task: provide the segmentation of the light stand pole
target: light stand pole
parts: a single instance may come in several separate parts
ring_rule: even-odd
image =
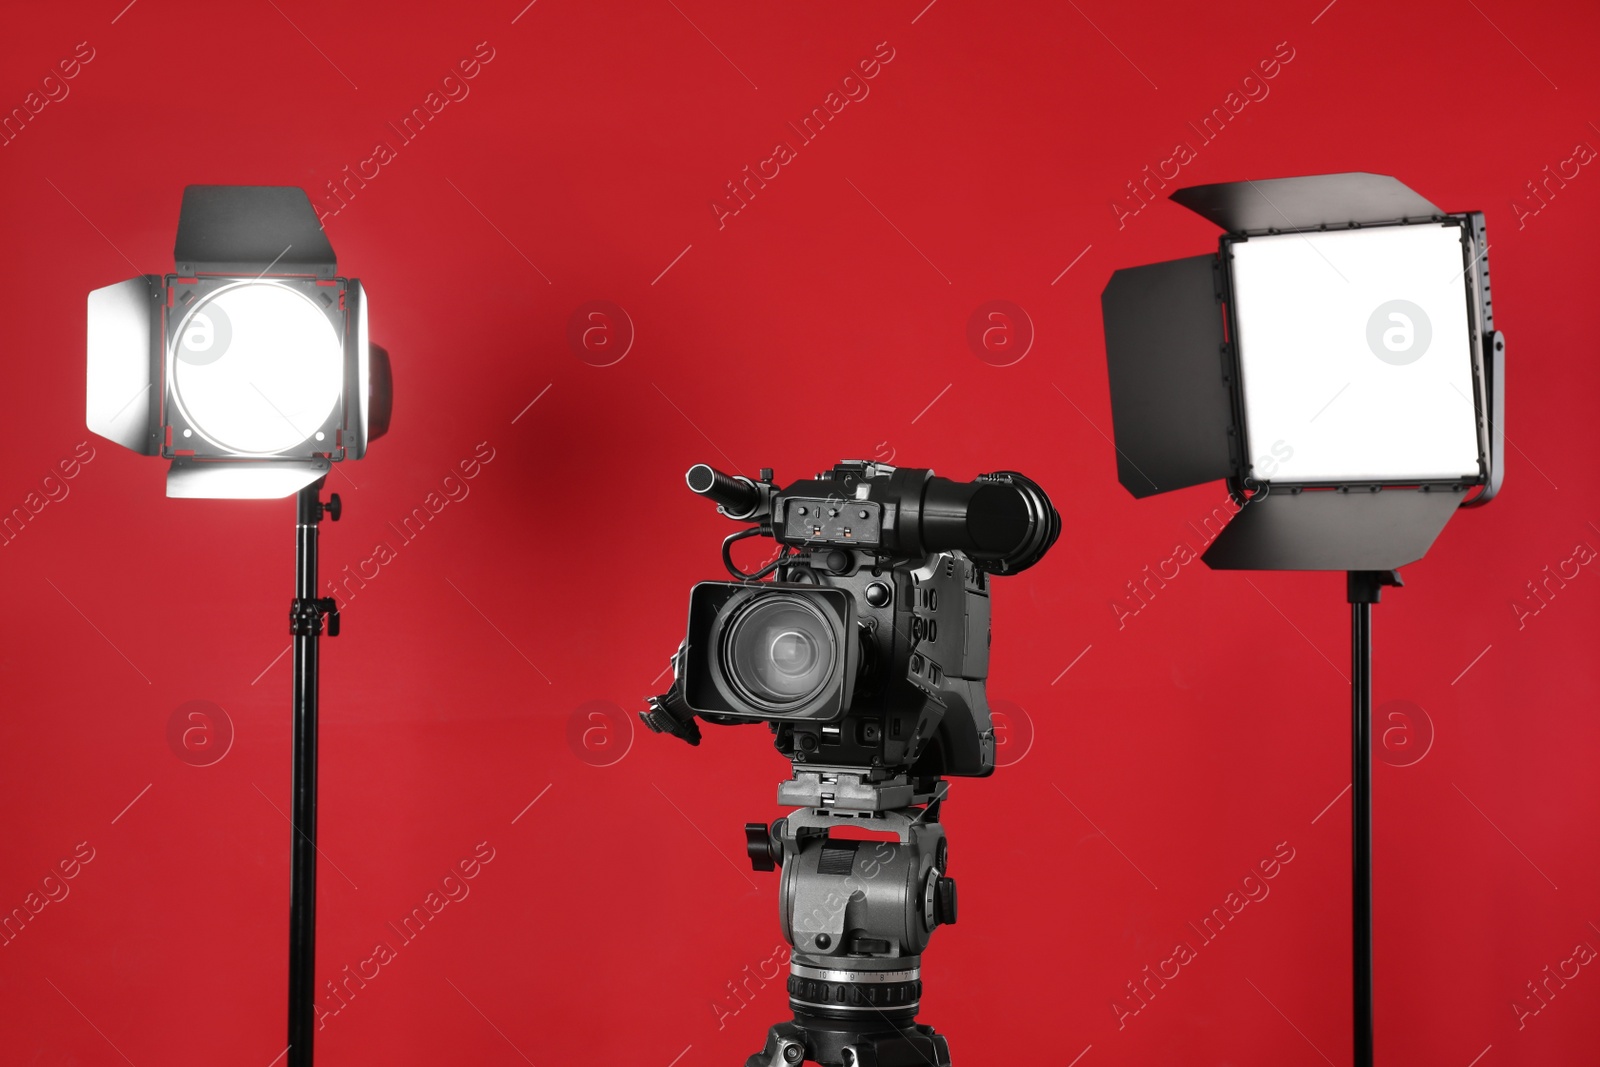
[[[1347,573],[1347,598],[1351,606],[1352,666],[1352,785],[1353,807],[1352,862],[1354,1064],[1358,1067],[1372,1067],[1374,1047],[1372,937],[1372,735],[1372,606],[1379,602],[1382,587],[1403,585],[1397,571],[1352,571]]]
[[[319,498],[324,479],[320,479],[297,494],[296,561],[296,588],[290,611],[294,669],[291,886],[290,893],[288,1067],[312,1067],[315,1014],[315,950],[318,704],[318,650],[324,615],[328,617],[327,633],[331,637],[339,634],[337,602],[331,597],[318,597],[318,525],[324,515],[336,522],[341,514],[340,498],[334,493],[325,506]]]

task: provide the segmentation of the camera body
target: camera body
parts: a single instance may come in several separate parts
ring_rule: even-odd
[[[937,478],[930,471],[847,460],[814,478],[777,488],[766,471],[760,481],[729,477],[702,466],[690,471],[690,487],[719,501],[724,515],[757,524],[725,542],[724,560],[740,581],[700,583],[691,594],[687,634],[675,657],[675,685],[645,713],[646,725],[698,742],[693,716],[715,724],[767,722],[779,751],[797,765],[846,769],[872,780],[988,776],[994,768],[995,738],[985,691],[989,654],[991,574],[1013,573],[1037,561],[1059,534],[1060,518],[1036,484],[1009,471],[963,483]],[[767,535],[779,544],[779,556],[755,575],[737,570],[728,551],[734,539]]]
[[[781,581],[756,585],[732,582],[701,583],[692,593],[689,630],[682,661],[684,698],[689,707],[710,722],[769,721],[778,750],[794,762],[854,767],[911,768],[914,776],[987,776],[994,767],[994,735],[986,699],[990,615],[986,575],[960,552],[943,552],[924,560],[887,562],[862,551],[832,548],[819,560],[780,567]],[[777,616],[779,611],[803,604],[832,625],[824,633],[837,636],[836,652],[818,657],[822,671],[813,695],[788,708],[764,707],[744,695],[751,689],[738,678],[737,641],[747,633],[771,646],[797,631],[796,619]],[[775,627],[755,614],[774,615]]]

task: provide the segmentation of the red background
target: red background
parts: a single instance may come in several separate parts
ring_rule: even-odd
[[[1006,743],[1031,750],[987,781],[957,781],[946,812],[963,921],[933,938],[923,1018],[949,1034],[958,1064],[1342,1064],[1349,1061],[1347,612],[1338,575],[1223,574],[1188,565],[1131,618],[1111,607],[1222,499],[1217,485],[1136,503],[1114,480],[1098,294],[1112,269],[1211,249],[1209,224],[1162,200],[1119,223],[1111,202],[1284,42],[1294,57],[1170,185],[1348,170],[1392,173],[1446,209],[1487,211],[1499,324],[1509,335],[1508,476],[1501,500],[1458,519],[1378,610],[1377,698],[1423,709],[1391,724],[1376,775],[1377,1040],[1380,1062],[1492,1067],[1593,1062],[1600,1035],[1600,975],[1585,967],[1518,1028],[1525,984],[1600,939],[1595,641],[1600,580],[1584,565],[1532,615],[1512,607],[1582,544],[1596,547],[1592,245],[1600,178],[1583,168],[1534,215],[1526,184],[1599,140],[1593,5],[1309,3],[982,5],[960,0],[780,7],[699,0],[621,4],[239,4],[11,5],[0,16],[0,106],[15,107],[83,40],[95,56],[0,154],[8,292],[3,388],[11,407],[0,488],[6,511],[64,489],[0,549],[4,849],[0,906],[18,908],[80,841],[95,855],[0,953],[0,1059],[12,1064],[268,1064],[283,1050],[289,783],[288,599],[292,591],[292,505],[165,500],[162,465],[100,441],[70,482],[43,481],[83,440],[84,294],[133,274],[166,271],[185,183],[297,184],[318,197],[484,41],[494,59],[326,225],[345,272],[365,280],[398,380],[393,433],[332,479],[347,516],[323,531],[325,576],[393,541],[398,555],[346,604],[344,636],[325,643],[319,976],[356,965],[482,841],[495,857],[321,1032],[322,1063],[739,1064],[786,1009],[780,979],[720,1026],[713,1003],[779,946],[775,878],[744,869],[739,824],[771,816],[784,764],[761,731],[712,728],[698,750],[619,725],[585,734],[589,701],[638,709],[680,638],[690,584],[721,575],[717,542],[732,528],[680,483],[694,461],[794,478],[845,456],[887,458],[958,477],[1015,466],[1051,490],[1066,524],[1042,565],[996,584],[992,696],[1015,704]],[[894,51],[869,88],[720,230],[709,203],[884,41]],[[1120,1020],[1112,1004],[1283,841],[1295,858],[1147,1007]],[[996,298],[1025,308],[1037,337],[1020,363],[993,367],[968,347],[968,317]],[[637,337],[620,363],[594,367],[568,344],[569,317],[592,299],[625,308]],[[186,701],[210,701],[233,728],[232,748],[208,767],[181,760],[168,725]],[[483,442],[494,456],[411,544],[391,530]]]

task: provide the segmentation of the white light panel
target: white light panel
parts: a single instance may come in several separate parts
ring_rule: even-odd
[[[1285,482],[1448,480],[1479,476],[1479,452],[1460,226],[1413,225],[1258,237],[1232,244],[1234,304],[1249,450],[1257,478]]]
[[[185,315],[172,343],[169,362],[175,401],[195,432],[217,447],[239,455],[272,455],[307,444],[306,451],[332,451],[335,442],[311,440],[339,401],[343,380],[342,342],[327,316],[301,291],[272,282],[242,282],[212,292]],[[184,442],[174,437],[173,448],[184,448]]]

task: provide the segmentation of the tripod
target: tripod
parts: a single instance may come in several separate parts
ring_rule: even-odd
[[[956,884],[947,874],[949,849],[937,816],[947,787],[939,778],[911,781],[905,774],[874,783],[862,769],[796,767],[793,778],[779,787],[779,802],[805,806],[772,824],[746,824],[747,852],[756,871],[782,866],[780,913],[784,934],[793,947],[788,991],[793,1019],[770,1028],[764,1049],[747,1059],[745,1067],[794,1067],[808,1060],[831,1067],[951,1067],[948,1043],[932,1027],[915,1022],[921,995],[921,956],[935,927],[957,921]],[[830,830],[848,826],[894,835],[895,840],[848,840],[830,836]]]

